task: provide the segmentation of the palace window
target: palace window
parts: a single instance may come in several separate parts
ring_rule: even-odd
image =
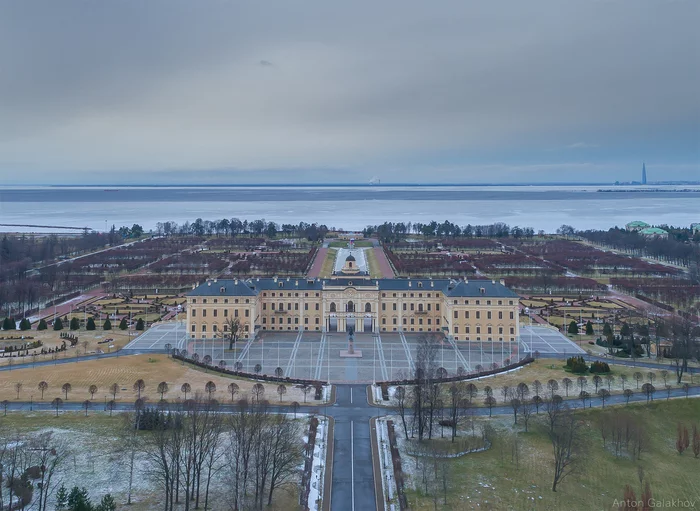
[[[397,304],[395,303],[391,304],[393,305],[392,310],[395,311],[397,310]]]
[[[202,303],[205,304],[207,303],[207,299],[205,299],[207,298],[203,299]]]
[[[514,318],[514,313],[512,310],[510,313],[510,319],[513,320]]]
[[[195,298],[193,298],[191,303],[194,304],[198,303],[197,302],[197,299]]]
[[[418,310],[419,312],[423,312],[423,304],[421,303],[419,304],[418,305]]]
[[[217,332],[217,325],[215,325],[217,324],[213,325],[213,332]]]
[[[488,320],[492,319],[492,315],[491,311],[487,311],[487,319],[490,319]]]
[[[196,317],[196,311],[198,310],[193,308],[191,311],[192,314],[191,315],[192,317]]]
[[[439,312],[440,310],[440,304],[436,304],[435,310]]]
[[[214,304],[217,304],[218,303],[218,299],[215,298],[213,301]]]
[[[275,324],[275,317],[273,317],[275,316],[271,317],[271,323],[274,324]]]
[[[498,330],[498,332],[499,334],[503,334],[503,327],[499,327]]]
[[[386,303],[382,303],[382,311],[386,311]]]
[[[510,327],[510,334],[513,335],[514,333],[514,327]]]
[[[458,311],[455,310],[454,313],[454,319],[458,319]]]
[[[229,311],[228,309],[224,309],[224,317],[228,317],[228,313]]]
[[[191,326],[191,330],[192,332],[196,332],[196,324],[192,324]]]
[[[410,305],[410,310],[413,311],[414,311],[414,305],[412,302]]]
[[[469,334],[470,332],[470,327],[468,324],[466,327],[466,333]]]
[[[203,309],[202,312],[202,316],[205,317],[208,315],[206,314],[207,310],[205,309]]]
[[[330,312],[336,312],[336,306],[335,302],[332,302],[330,305]]]
[[[480,319],[480,311],[476,311],[476,319]]]
[[[477,326],[476,329],[476,333],[479,334],[481,333],[481,330],[480,326]]]
[[[490,327],[487,327],[487,333],[490,335],[492,332],[492,327],[488,326]]]
[[[206,332],[206,325],[202,325],[202,332]]]
[[[498,318],[499,320],[503,319],[503,313],[504,312],[500,311],[498,313]]]
[[[245,309],[245,313],[244,315],[246,318],[249,317],[249,310],[247,309]]]
[[[304,310],[307,311],[309,310],[308,303],[304,303]]]
[[[365,306],[365,312],[371,312],[371,305],[368,301]]]
[[[219,310],[215,309],[213,311],[213,316],[216,317],[218,316],[218,311]]]
[[[397,323],[397,318],[393,317],[395,318],[392,318],[392,324],[396,325]]]
[[[459,327],[457,326],[454,327],[454,332],[455,334],[459,333]]]
[[[470,311],[465,311],[465,319],[470,319]]]
[[[319,309],[319,305],[317,302],[315,305],[315,310],[318,311]]]
[[[299,303],[297,302],[295,302],[294,306],[294,310],[297,311],[299,310]]]
[[[382,318],[382,324],[385,325],[386,323],[386,318]]]
[[[224,304],[228,304],[229,300],[227,298],[225,299],[224,300]]]

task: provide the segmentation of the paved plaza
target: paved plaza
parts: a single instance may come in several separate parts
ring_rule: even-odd
[[[284,376],[330,381],[334,383],[353,382],[369,382],[401,379],[414,374],[419,338],[418,333],[356,333],[353,345],[355,352],[361,352],[362,357],[343,357],[340,353],[349,349],[346,333],[296,332],[261,332],[255,340],[240,340],[232,350],[228,350],[228,342],[222,339],[193,340],[186,338],[184,323],[165,323],[153,327],[130,343],[125,349],[137,352],[164,351],[167,344],[191,354],[196,352],[202,359],[208,355],[216,366],[223,360],[227,367],[253,373],[259,364],[261,374],[274,374],[276,368],[281,368]],[[494,363],[499,366],[519,360],[531,352],[539,351],[540,355],[585,353],[582,349],[555,330],[535,326],[521,328],[521,343],[478,341],[468,342],[442,338],[438,343],[437,365],[446,369],[449,375],[491,368]]]
[[[576,355],[587,353],[575,343],[556,330],[547,327],[533,326],[520,327],[520,336],[522,344],[525,345],[528,352],[538,352],[543,355],[552,354]]]

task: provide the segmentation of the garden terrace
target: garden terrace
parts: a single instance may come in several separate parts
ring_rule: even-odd
[[[691,306],[697,301],[700,296],[700,286],[694,285],[688,280],[671,279],[667,278],[647,279],[610,278],[610,283],[614,288],[627,293],[636,295],[640,294],[660,301],[666,303],[677,305],[683,307]]]
[[[389,260],[400,276],[406,276],[410,275],[415,276],[421,275],[432,276],[451,277],[469,275],[475,274],[476,270],[469,260],[464,254],[454,255],[449,255],[441,253],[405,252],[397,253],[385,248],[385,252]]]
[[[524,243],[516,247],[523,252],[540,258],[554,264],[567,268],[576,273],[590,276],[613,275],[645,276],[656,275],[677,275],[680,271],[663,265],[652,263],[633,257],[607,252],[576,242],[561,240],[552,240],[538,243]]]
[[[515,290],[531,292],[547,292],[551,291],[567,293],[598,292],[607,290],[606,286],[593,279],[580,277],[547,276],[543,275],[533,277],[505,277],[506,286]]]
[[[165,258],[150,265],[149,271],[159,274],[190,274],[217,273],[223,271],[229,263],[216,254],[211,254],[200,252],[195,253],[179,254]]]
[[[520,253],[495,254],[487,254],[473,255],[471,258],[475,267],[480,271],[487,274],[493,278],[505,276],[522,276],[538,274],[543,271],[547,271],[553,274],[562,274],[565,270],[563,267],[539,258]]]
[[[158,275],[139,274],[135,275],[128,275],[115,278],[104,287],[110,291],[127,291],[152,293],[154,289],[159,289],[160,292],[175,293],[175,294],[190,288],[193,282],[204,281],[211,276],[207,274],[167,275]]]
[[[629,253],[638,256],[647,256],[681,266],[688,266],[694,261],[700,260],[700,247],[696,244],[688,243],[689,240],[699,241],[700,235],[693,233],[689,228],[678,228],[662,226],[669,234],[669,239],[653,238],[648,238],[636,232],[630,232],[623,229],[616,228],[605,231],[587,231],[578,233],[584,238],[598,245],[604,246]]]
[[[264,252],[249,254],[230,254],[231,266],[231,273],[248,276],[297,275],[304,274],[313,260],[317,249],[313,248],[303,252],[294,251]]]

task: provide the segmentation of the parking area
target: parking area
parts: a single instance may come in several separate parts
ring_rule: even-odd
[[[155,325],[137,337],[126,346],[123,350],[138,351],[136,352],[149,351],[164,351],[169,343],[172,347],[180,349],[184,346],[186,329],[184,322],[169,322]]]
[[[544,354],[570,354],[572,355],[585,354],[585,350],[556,330],[545,327],[530,326],[520,328],[521,342],[526,348],[528,352]]]

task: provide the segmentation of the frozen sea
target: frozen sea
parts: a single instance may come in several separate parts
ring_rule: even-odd
[[[0,187],[0,224],[24,224],[81,227],[104,231],[105,227],[138,224],[150,230],[159,222],[173,221],[179,224],[199,218],[214,220],[223,218],[264,219],[278,223],[319,222],[331,227],[353,230],[384,222],[420,222],[449,220],[462,225],[500,222],[552,232],[563,223],[579,229],[605,229],[634,220],[643,220],[651,224],[687,225],[700,220],[700,187],[684,185],[635,187],[590,186],[381,186],[307,187],[303,186],[275,187],[119,187],[106,189],[102,187]],[[0,231],[49,232],[53,229],[0,226]]]

